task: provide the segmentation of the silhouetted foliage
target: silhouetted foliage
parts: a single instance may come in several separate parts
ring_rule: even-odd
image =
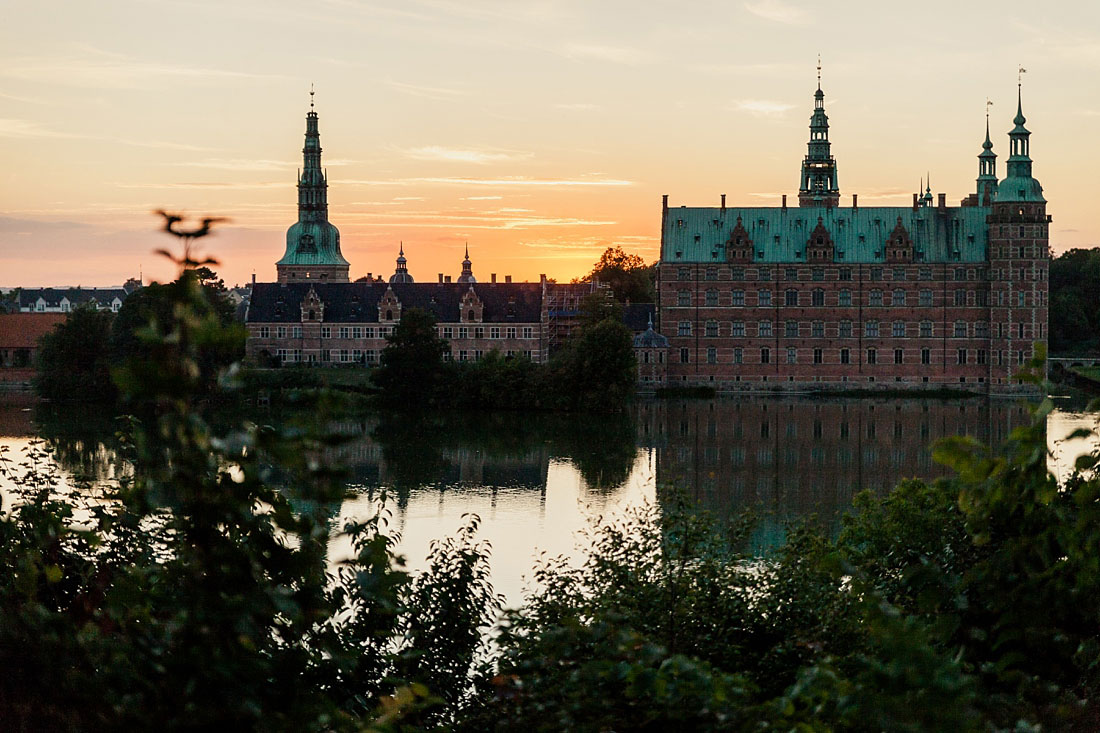
[[[1100,352],[1100,257],[1100,248],[1086,249],[1072,249],[1050,261],[1049,278],[1050,302],[1049,306],[1050,336],[1050,346],[1053,353],[1067,353]]]
[[[439,337],[433,316],[425,310],[410,307],[402,312],[401,319],[387,338],[387,345],[381,353],[379,366],[372,374],[373,383],[380,389],[382,400],[391,405],[412,407],[432,405],[440,396],[443,377],[442,373],[443,357],[448,345]]]
[[[651,303],[655,301],[655,278],[656,264],[646,265],[644,259],[635,254],[627,254],[619,245],[606,249],[589,274],[580,279],[583,283],[597,280],[610,286],[616,299],[621,302],[630,301],[636,303]]]
[[[110,334],[113,314],[107,311],[98,311],[93,307],[80,307],[70,312],[65,321],[40,339],[36,367],[35,387],[38,394],[48,399],[74,401],[111,401],[116,393],[111,379],[107,348]]]

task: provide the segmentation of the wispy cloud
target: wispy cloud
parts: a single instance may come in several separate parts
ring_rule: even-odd
[[[503,196],[495,195],[491,195],[489,196],[477,196],[463,197],[462,201],[463,200],[475,201],[490,200],[499,200],[503,199]]]
[[[533,153],[514,151],[490,149],[450,148],[439,146],[425,146],[404,151],[407,156],[416,160],[423,160],[483,164],[523,160],[533,157]]]
[[[751,99],[735,100],[731,105],[733,110],[747,112],[756,116],[772,117],[781,116],[794,107],[794,105],[772,100]]]
[[[23,235],[46,231],[53,231],[63,229],[84,228],[87,224],[77,222],[60,220],[45,221],[4,216],[0,216],[0,232],[8,234],[16,234]]]
[[[0,119],[0,137],[15,138],[34,138],[95,140],[137,147],[180,150],[193,152],[210,150],[199,146],[161,141],[148,141],[71,133],[62,131],[54,130],[34,121],[18,119]]]
[[[385,227],[402,226],[428,228],[512,230],[546,227],[591,227],[614,226],[618,222],[567,217],[541,216],[529,210],[516,210],[502,209],[494,211],[472,212],[424,211],[364,212],[348,212],[342,218],[358,226]]]
[[[250,81],[286,78],[276,75],[205,67],[150,63],[149,61],[92,48],[83,48],[80,53],[56,57],[21,57],[7,60],[0,70],[0,77],[58,85],[113,89],[151,88],[166,82],[177,83],[209,84],[221,81]]]
[[[450,88],[428,86],[411,84],[392,80],[382,82],[386,85],[394,89],[407,95],[440,100],[453,99],[457,97],[467,95],[466,91]]]
[[[132,189],[252,189],[287,188],[295,186],[293,182],[186,182],[120,183],[115,184],[117,188]]]
[[[526,186],[549,187],[612,187],[633,185],[632,181],[613,179],[537,179],[517,176],[502,178],[470,178],[428,177],[405,179],[410,182],[455,185],[492,186]]]
[[[220,158],[209,158],[204,160],[180,162],[178,166],[205,168],[234,171],[277,171],[294,169],[296,165],[301,165],[294,162],[264,159]]]
[[[570,44],[564,50],[564,55],[568,58],[576,60],[594,60],[626,65],[638,65],[646,62],[649,58],[647,54],[641,50],[627,47],[592,44]]]
[[[590,111],[598,109],[599,105],[588,103],[558,103],[553,106],[557,109],[572,111]]]
[[[770,21],[786,24],[800,24],[808,21],[808,14],[804,9],[780,0],[758,0],[754,2],[746,2],[744,6],[748,12]]]

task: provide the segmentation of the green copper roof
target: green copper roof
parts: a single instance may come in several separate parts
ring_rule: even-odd
[[[986,259],[988,206],[944,208],[924,207],[820,208],[755,208],[671,207],[667,210],[662,237],[662,261],[670,263],[726,263],[725,245],[740,216],[753,244],[753,261],[773,263],[805,263],[807,242],[820,216],[835,245],[837,263],[885,263],[884,244],[900,218],[913,243],[917,262],[980,262]]]
[[[996,196],[996,201],[1004,203],[1045,203],[1042,187],[1038,180],[1030,176],[1009,176],[998,184]]]

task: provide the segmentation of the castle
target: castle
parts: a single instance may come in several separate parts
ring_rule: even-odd
[[[670,207],[664,195],[661,218],[661,251],[658,266],[658,329],[669,341],[666,372],[654,379],[673,385],[716,387],[718,391],[917,389],[956,388],[998,394],[1032,391],[1037,388],[1014,377],[1047,336],[1049,221],[1041,185],[1033,176],[1020,87],[1005,179],[998,181],[988,116],[975,191],[950,208],[943,193],[934,201],[930,186],[904,207],[860,207],[854,194],[850,206],[841,206],[836,160],[832,152],[819,73],[806,156],[802,164],[797,207],[788,207],[785,194],[779,207],[727,207],[724,194],[719,207]]]
[[[598,290],[596,283],[556,284],[541,275],[539,283],[513,282],[509,275],[501,283],[493,273],[487,283],[477,283],[467,247],[456,282],[440,273],[436,283],[414,283],[402,244],[394,273],[386,280],[371,274],[350,282],[350,264],[341,253],[339,229],[328,220],[328,180],[322,164],[318,117],[312,101],[307,115],[302,169],[298,176],[298,221],[287,230],[285,252],[276,264],[277,282],[253,284],[245,318],[248,330],[247,353],[254,362],[280,365],[367,366],[378,363],[387,338],[408,307],[426,310],[436,319],[439,336],[449,344],[444,358],[460,361],[476,361],[494,350],[505,356],[544,362],[578,323],[580,299]]]

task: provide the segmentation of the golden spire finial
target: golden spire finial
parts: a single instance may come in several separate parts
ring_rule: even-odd
[[[311,99],[310,102],[311,110],[315,109],[314,108],[314,97],[315,93],[314,89],[314,85],[315,84],[311,83],[311,88],[310,95]]]

